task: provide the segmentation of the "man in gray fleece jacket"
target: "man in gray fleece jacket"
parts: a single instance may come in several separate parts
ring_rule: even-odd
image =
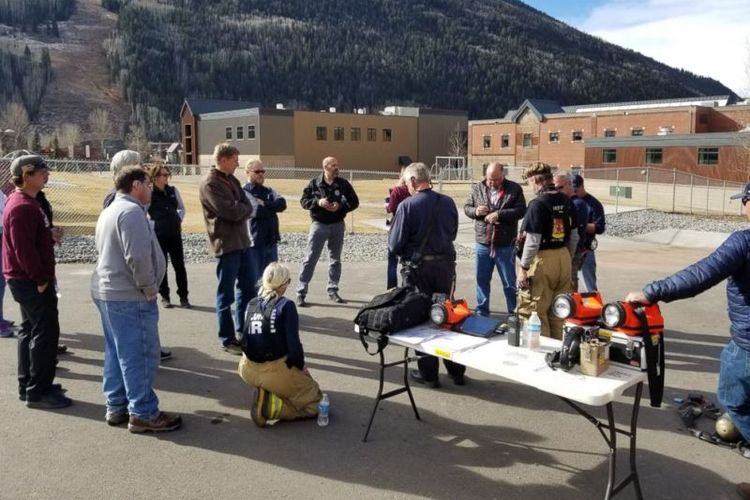
[[[97,222],[95,236],[98,258],[91,282],[91,293],[101,316],[105,342],[105,354],[103,376],[103,390],[106,401],[106,422],[110,425],[128,424],[130,432],[158,432],[175,430],[181,426],[181,417],[160,412],[153,384],[159,365],[160,351],[157,298],[159,285],[166,270],[165,260],[145,210],[151,199],[151,183],[145,170],[136,166],[123,168],[115,178],[116,195],[114,201],[101,214]]]

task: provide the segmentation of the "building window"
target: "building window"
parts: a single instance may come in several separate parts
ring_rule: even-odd
[[[248,125],[247,128],[247,138],[253,141],[256,137],[255,129],[255,125]]]
[[[523,147],[531,147],[533,142],[533,135],[530,133],[524,133],[523,136]]]
[[[185,149],[188,151],[192,151],[192,139],[191,137],[187,137],[185,140]]]
[[[604,132],[604,137],[615,137],[616,135],[616,130],[614,129],[605,129]]]
[[[616,149],[603,149],[602,152],[602,162],[605,163],[616,163],[617,151]]]
[[[581,130],[576,130],[572,131],[572,141],[575,142],[582,142],[583,140],[583,131]]]
[[[645,153],[645,164],[662,164],[663,158],[663,152],[662,148],[646,148]]]
[[[374,128],[368,128],[367,131],[367,141],[372,142],[376,141],[376,129]]]
[[[192,128],[191,124],[185,124],[185,136],[187,137],[191,137],[192,135]]]
[[[501,148],[508,148],[509,146],[509,134],[502,134],[501,137]]]
[[[350,134],[351,141],[360,141],[361,139],[361,129],[359,128],[352,128],[351,131],[351,136]]]
[[[550,131],[549,134],[549,142],[552,143],[558,143],[559,141],[559,131]]]
[[[490,135],[487,135],[483,136],[483,147],[484,149],[488,149],[491,148],[491,137]]]
[[[244,126],[237,126],[236,129],[236,139],[239,140],[244,140]]]
[[[232,137],[233,128],[231,127],[226,127],[225,130],[225,139],[228,140],[232,140],[233,136]]]
[[[320,141],[326,141],[327,139],[327,127],[323,127],[320,126],[316,127],[316,139]]]
[[[343,141],[344,139],[345,132],[343,127],[334,127],[333,131],[333,135],[334,141]]]
[[[391,142],[392,140],[392,130],[390,129],[382,129],[382,138],[383,142]]]
[[[698,165],[717,165],[719,162],[719,148],[715,147],[710,148],[698,148]]]
[[[643,136],[644,134],[644,129],[639,127],[640,128],[633,128],[631,132],[631,136]]]

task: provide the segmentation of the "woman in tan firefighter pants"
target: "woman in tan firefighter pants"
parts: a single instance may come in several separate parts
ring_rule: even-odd
[[[283,296],[291,282],[288,267],[278,263],[270,263],[264,271],[258,297],[250,301],[246,310],[242,343],[243,355],[238,368],[239,376],[255,390],[251,417],[260,428],[277,420],[291,420],[316,416],[321,393],[318,384],[313,380],[304,364],[304,353],[299,337],[298,315],[294,302]]]
[[[532,311],[536,311],[542,323],[542,335],[562,340],[563,321],[551,314],[550,309],[554,297],[559,293],[572,292],[571,272],[572,264],[571,257],[575,251],[579,234],[571,229],[576,227],[575,211],[568,197],[555,189],[550,166],[539,162],[525,171],[523,176],[529,183],[537,197],[529,203],[521,229],[525,236],[525,242],[517,276],[519,295],[517,315],[527,321]]]

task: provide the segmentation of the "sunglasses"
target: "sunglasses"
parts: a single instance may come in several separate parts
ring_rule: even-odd
[[[266,172],[266,170],[253,170],[253,173],[258,174],[265,174]]]
[[[156,175],[158,176],[156,177],[164,177],[168,178],[171,177],[171,173],[160,173]]]

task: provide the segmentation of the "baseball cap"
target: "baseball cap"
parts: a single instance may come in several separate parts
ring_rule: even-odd
[[[577,188],[583,186],[584,182],[583,177],[579,174],[574,174],[571,180],[571,184],[573,188]]]
[[[750,183],[747,183],[742,190],[742,191],[736,194],[731,196],[730,199],[750,198]]]
[[[21,177],[23,174],[23,167],[30,165],[34,167],[31,172],[49,168],[42,157],[38,155],[25,155],[14,159],[11,165],[11,175],[14,177]]]

